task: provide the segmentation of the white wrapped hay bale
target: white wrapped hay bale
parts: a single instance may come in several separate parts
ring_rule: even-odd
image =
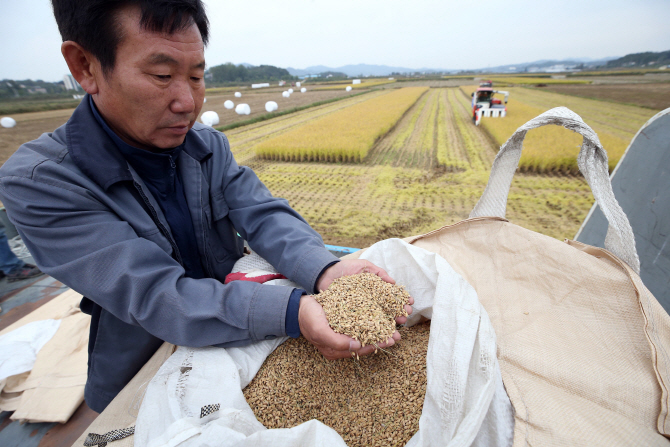
[[[248,104],[242,103],[243,104],[238,104],[235,109],[236,113],[240,115],[249,115],[250,113],[250,108]]]
[[[235,106],[233,102],[234,101],[228,100],[227,99],[224,103],[224,107],[227,109],[233,109]]]
[[[296,82],[296,85],[298,88],[301,87],[301,82]]]
[[[359,79],[354,79],[352,82],[352,84],[361,84],[361,80]]]
[[[217,113],[213,111],[207,111],[202,114],[200,119],[202,123],[211,127],[215,126],[215,125],[219,124],[219,117]]]
[[[251,84],[253,85],[251,86],[253,89],[269,87],[271,85],[268,83],[259,83],[255,84]]]
[[[288,91],[289,94],[292,94],[294,91],[291,87]]]
[[[16,126],[16,122],[13,118],[9,117],[3,117],[0,121],[0,125],[4,128],[12,128]]]
[[[345,90],[348,92],[352,90],[352,87],[351,86],[347,86]]]
[[[272,112],[277,110],[278,109],[278,105],[276,102],[272,101],[268,101],[265,105],[265,108],[267,112]]]
[[[290,97],[290,93],[288,91],[284,91],[282,94],[282,95],[284,98],[288,98]]]
[[[235,92],[234,96],[237,98],[239,98],[243,95],[239,92]]]
[[[307,89],[303,87],[303,89],[302,87],[300,91],[302,92],[300,93],[304,93],[308,90]]]

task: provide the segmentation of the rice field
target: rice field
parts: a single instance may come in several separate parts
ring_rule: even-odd
[[[638,129],[654,114],[653,110],[636,106],[609,103],[526,88],[510,88],[507,118],[482,118],[480,125],[492,138],[497,145],[502,145],[518,127],[534,117],[554,107],[565,106],[581,116],[584,121],[595,130],[608,154],[610,172],[614,169]],[[581,136],[558,126],[546,126],[528,132],[519,166],[522,171],[540,173],[576,173],[578,169],[576,159],[582,140]],[[470,93],[474,91],[476,86],[461,87],[463,99],[469,104]]]
[[[312,86],[313,90],[336,90],[340,89],[344,90],[348,86],[352,87],[352,89],[364,89],[394,83],[396,80],[362,80],[361,84],[353,84],[349,83],[345,84],[341,83],[330,85],[319,84]]]
[[[387,91],[377,91],[292,115],[227,132],[238,163],[252,167],[274,195],[284,197],[323,236],[326,243],[355,247],[363,247],[388,237],[404,237],[429,231],[467,218],[487,183],[491,165],[499,146],[482,126],[476,127],[471,122],[469,97],[458,88],[430,88],[405,112],[392,129],[374,144],[364,159],[355,163],[311,161],[274,161],[257,156],[255,148],[261,143],[292,132],[296,137],[309,125],[370,100],[384,97]],[[512,184],[507,209],[507,218],[514,223],[559,239],[573,237],[594,201],[585,180],[570,170],[548,169],[542,173],[529,170],[518,173]],[[524,88],[522,93],[512,93],[526,113],[537,112],[534,116],[556,105],[556,99],[566,95],[537,96],[533,90],[526,96]],[[597,117],[594,121],[586,118],[588,124],[599,125],[602,120],[617,128],[621,135],[632,132],[636,125],[623,119]],[[568,97],[567,105],[594,114],[597,110],[597,101]],[[571,136],[570,132],[557,127],[559,143]],[[655,112],[648,110],[635,119],[644,122]],[[512,124],[507,135],[499,134],[506,140],[518,126]],[[503,122],[506,118],[487,120]]]
[[[256,146],[255,151],[259,157],[273,160],[290,161],[320,161],[343,162],[360,161],[364,159],[377,140],[388,132],[408,109],[426,92],[427,88],[414,87],[387,91],[381,95],[344,109],[336,113],[330,114],[294,130],[265,141]]]
[[[491,77],[490,79],[493,81],[494,85],[499,84],[532,85],[541,84],[552,85],[556,84],[560,85],[565,84],[590,84],[591,80],[584,80],[569,78],[564,78],[556,79],[548,77]]]
[[[365,157],[354,163],[314,161],[276,161],[257,156],[255,147],[275,138],[302,131],[321,120],[354,110],[368,101],[380,101],[387,96],[401,91],[393,84],[362,95],[347,96],[340,100],[226,131],[238,164],[250,166],[274,195],[285,198],[323,237],[326,243],[354,247],[365,247],[381,239],[419,234],[466,219],[485,188],[492,161],[499,147],[521,123],[552,107],[564,105],[581,115],[598,133],[613,162],[615,149],[622,151],[639,127],[657,111],[651,109],[627,106],[539,90],[515,87],[510,89],[509,116],[503,119],[482,119],[482,126],[475,127],[471,121],[470,98],[452,81],[430,81],[431,88],[424,91],[371,147]],[[556,127],[554,137],[535,137],[529,131],[523,170],[514,178],[508,202],[507,218],[514,223],[559,239],[573,237],[594,201],[585,180],[570,167],[579,143],[569,131]],[[67,120],[71,110],[17,115],[20,126],[4,130],[0,143],[7,143],[3,153],[11,154],[20,143],[50,131]],[[565,164],[554,153],[564,147],[569,149]],[[537,164],[532,164],[533,145],[538,147]],[[262,106],[261,96],[272,92],[255,93]],[[213,98],[207,102],[211,108],[218,104]]]

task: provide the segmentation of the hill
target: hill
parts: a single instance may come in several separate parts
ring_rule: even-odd
[[[607,68],[630,67],[644,67],[655,68],[670,64],[670,50],[666,51],[660,52],[646,52],[629,54],[614,60],[608,61],[606,65]]]

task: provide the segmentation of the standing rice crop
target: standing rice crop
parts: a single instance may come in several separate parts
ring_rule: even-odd
[[[262,158],[287,161],[336,161],[359,162],[364,159],[377,140],[388,132],[409,108],[428,90],[424,87],[412,87],[395,90],[328,115],[273,138],[264,141],[255,147],[256,154]]]
[[[524,88],[512,88],[507,108],[507,116],[503,118],[482,118],[480,125],[493,139],[497,145],[502,145],[516,129],[531,119],[554,107],[566,106],[581,116],[585,122],[595,130],[608,155],[610,171],[614,169],[638,128],[653,115],[654,111],[633,106],[618,104],[608,104],[583,98],[573,97]],[[524,142],[524,148],[519,165],[521,171],[541,173],[574,173],[578,171],[576,159],[582,139],[579,135],[559,126],[546,126],[529,131]],[[462,92],[469,98],[470,94],[477,87],[461,87]]]

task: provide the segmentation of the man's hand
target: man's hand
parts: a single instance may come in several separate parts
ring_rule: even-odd
[[[332,360],[342,358],[350,358],[354,352],[359,356],[367,355],[373,353],[377,347],[373,346],[361,347],[360,343],[352,338],[342,334],[335,333],[329,325],[329,324],[322,306],[311,296],[306,295],[301,298],[299,310],[299,325],[301,334],[316,347],[327,359]],[[400,334],[396,331],[385,343],[376,345],[380,348],[385,348],[393,345],[396,341],[400,340]]]
[[[322,274],[317,283],[317,290],[321,291],[326,290],[335,279],[345,276],[349,276],[361,273],[370,273],[375,274],[388,283],[395,284],[395,280],[389,276],[387,272],[381,268],[366,260],[355,259],[357,260],[342,260],[330,267]],[[404,305],[408,315],[412,313],[411,305],[415,302],[410,296],[409,305]],[[397,324],[403,324],[407,321],[407,317],[402,316],[395,319]],[[400,338],[398,333],[398,340]]]

